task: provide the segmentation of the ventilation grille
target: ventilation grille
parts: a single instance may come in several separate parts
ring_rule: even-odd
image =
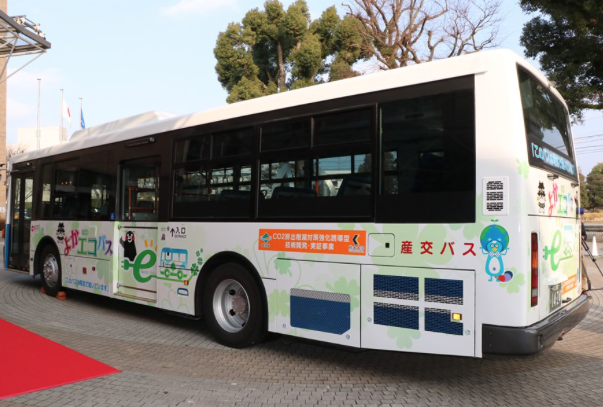
[[[374,296],[376,297],[418,301],[419,297],[419,282],[418,278],[414,277],[389,276],[385,275],[374,275]]]
[[[419,329],[419,307],[401,305],[378,303],[374,303],[374,320],[375,324],[387,326],[392,326],[401,328],[405,328],[417,330]]]
[[[463,322],[455,322],[451,320],[451,311],[447,310],[431,308],[425,308],[425,331],[435,332],[456,335],[463,335]]]
[[[483,180],[483,213],[486,215],[494,214],[499,215],[504,215],[508,214],[508,177],[485,177]]]
[[[350,303],[350,295],[337,293],[297,289],[291,289],[290,295],[291,317],[291,326],[310,330],[336,334],[340,335],[350,330],[350,316],[351,312]]]
[[[462,305],[463,303],[463,280],[457,280],[441,279],[425,278],[425,301],[439,303]]]

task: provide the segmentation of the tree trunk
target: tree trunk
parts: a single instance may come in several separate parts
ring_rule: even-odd
[[[285,91],[286,89],[286,77],[284,60],[283,55],[283,50],[280,41],[277,41],[277,50],[279,69],[279,77],[278,81],[279,88],[279,92]]]

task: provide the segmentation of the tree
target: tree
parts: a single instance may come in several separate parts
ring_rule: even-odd
[[[217,61],[216,70],[220,83],[230,93],[226,101],[230,103],[308,86],[324,81],[334,66],[330,80],[335,80],[356,75],[351,66],[363,56],[359,42],[358,22],[351,17],[341,19],[334,7],[329,7],[316,21],[311,21],[308,7],[304,0],[298,0],[290,5],[286,11],[278,0],[267,0],[264,5],[264,10],[252,9],[246,14],[241,23],[230,23],[225,31],[219,34],[214,52]]]
[[[603,109],[603,45],[603,8],[600,0],[520,0],[521,7],[528,13],[541,13],[524,25],[520,43],[526,48],[525,56],[539,59],[540,65],[565,99],[574,120],[581,121],[583,109]]]
[[[28,146],[21,143],[17,143],[19,144],[7,144],[6,147],[6,159],[7,161],[13,156],[21,154],[28,151]]]
[[[350,4],[344,5],[349,13],[362,23],[362,51],[377,60],[380,68],[384,70],[466,54],[497,46],[498,26],[500,22],[500,1],[496,0],[349,0]]]
[[[590,207],[589,202],[588,195],[587,191],[586,178],[582,172],[580,170],[579,174],[580,188],[580,203],[581,207],[587,208]]]
[[[595,165],[587,177],[587,191],[590,209],[593,210],[599,208],[603,208],[603,163],[598,163],[600,164]]]

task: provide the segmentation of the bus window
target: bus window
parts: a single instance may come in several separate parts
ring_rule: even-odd
[[[198,137],[193,139],[181,141],[175,143],[175,162],[186,162],[204,159],[209,159],[210,154],[211,136],[207,135],[206,136]]]
[[[85,220],[110,220],[110,214],[114,212],[115,198],[115,175],[111,163],[112,162],[108,153],[99,153],[101,154],[89,155],[80,158],[81,166],[79,171],[78,186],[78,201],[77,218]]]
[[[313,146],[321,145],[344,144],[352,142],[368,141],[371,137],[371,126],[372,122],[371,117],[372,110],[368,109],[356,110],[316,117],[314,121],[314,125]]]
[[[440,222],[472,222],[475,218],[475,159],[474,102],[472,90],[463,90],[448,93],[389,102],[380,105],[382,141],[381,165],[382,169],[380,193],[378,197],[377,220],[385,222],[433,223]],[[441,205],[444,202],[458,202],[453,206]]]
[[[53,207],[52,212],[52,217],[56,219],[72,219],[76,217],[77,205],[77,161],[56,163],[56,175],[54,189]]]
[[[139,221],[152,221],[158,219],[159,191],[159,165],[137,165],[131,167],[127,166],[123,169],[122,182],[122,216],[124,220]]]
[[[184,140],[175,142],[175,161],[176,167],[173,173],[173,202],[172,217],[177,218],[247,218],[251,216],[251,195],[253,128],[247,128],[208,135],[203,135],[191,140]]]
[[[518,73],[525,128],[528,143],[528,156],[530,164],[545,169],[556,171],[573,179],[577,179],[577,173],[572,150],[568,115],[562,103],[542,84],[523,69],[518,69]]]
[[[269,124],[262,126],[261,141],[261,151],[265,152],[299,148],[306,148],[310,146],[311,128],[311,121],[309,117],[301,120],[288,121]]]
[[[253,129],[248,128],[239,130],[226,132],[213,135],[212,152],[212,159],[216,159],[228,157],[242,156],[251,154],[253,149]]]
[[[310,119],[287,121],[276,124],[269,124],[262,127],[262,140],[260,170],[260,191],[258,209],[260,217],[292,217],[296,218],[329,217],[370,217],[371,210],[372,178],[371,157],[372,109],[363,109],[314,117],[313,146],[309,149],[308,140]],[[284,150],[279,149],[289,144],[291,148]],[[282,205],[281,200],[288,200],[286,205]],[[280,150],[272,153],[271,149]]]

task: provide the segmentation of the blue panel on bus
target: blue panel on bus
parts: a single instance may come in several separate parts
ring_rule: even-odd
[[[419,307],[392,304],[378,303],[374,303],[374,320],[375,324],[387,326],[391,326],[419,330]]]
[[[384,298],[393,298],[407,300],[413,300],[418,301],[419,297],[419,279],[415,277],[392,276],[382,275],[374,275],[374,296]]]
[[[463,322],[456,322],[451,320],[451,311],[447,310],[430,308],[425,308],[425,331],[436,332],[455,335],[463,335]]]
[[[425,281],[425,301],[441,303],[463,305],[463,281],[461,280],[440,279],[426,278]]]
[[[337,334],[342,334],[350,330],[351,320],[350,296],[346,294],[342,294],[298,289],[292,289],[290,298],[291,310],[291,326],[316,331]]]

